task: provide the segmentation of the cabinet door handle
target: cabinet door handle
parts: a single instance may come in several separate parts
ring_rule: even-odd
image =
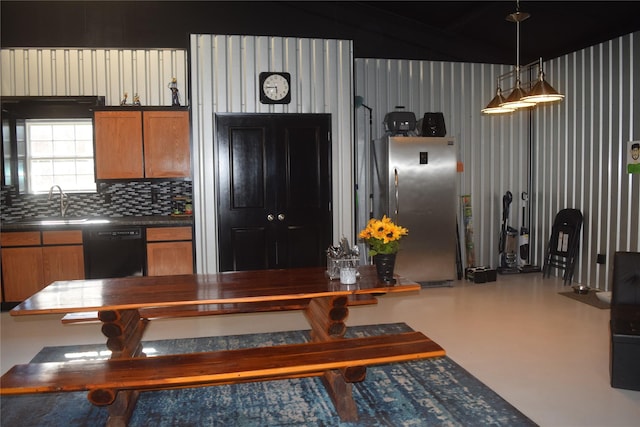
[[[272,221],[274,221],[275,217],[273,214],[268,214],[267,216],[267,220],[271,222]]]
[[[278,214],[278,219],[279,221],[283,221],[285,219],[285,215],[283,213],[279,213],[281,214]]]

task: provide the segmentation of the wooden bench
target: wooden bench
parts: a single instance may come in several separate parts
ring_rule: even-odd
[[[139,391],[180,387],[195,387],[219,384],[301,377],[320,376],[341,418],[346,421],[357,420],[357,410],[353,398],[352,383],[364,380],[367,366],[444,355],[444,350],[420,333],[401,334],[379,337],[345,339],[349,306],[375,303],[377,294],[420,291],[418,283],[402,280],[392,286],[379,283],[374,266],[365,266],[361,271],[359,286],[351,291],[327,282],[324,267],[223,273],[211,275],[190,275],[105,279],[99,285],[94,281],[62,281],[54,282],[12,310],[12,315],[57,314],[99,312],[79,315],[75,321],[100,320],[102,333],[107,339],[106,346],[112,351],[110,361],[65,364],[55,363],[19,365],[0,378],[0,392],[4,394],[88,390],[88,400],[97,405],[108,405],[108,426],[126,425],[134,409]],[[311,327],[309,343],[287,346],[146,358],[143,349],[142,339],[150,318],[195,316],[239,312],[281,311],[291,309],[302,310]]]
[[[32,363],[15,366],[0,378],[0,394],[10,395],[47,392],[78,391],[88,390],[88,399],[95,405],[112,405],[119,394],[151,390],[214,385],[301,377],[322,376],[340,417],[345,421],[357,419],[357,412],[351,391],[351,383],[364,381],[367,366],[442,356],[446,353],[440,346],[420,332],[408,332],[398,334],[303,343],[261,348],[255,348],[153,357],[144,357],[103,361]]]
[[[276,302],[270,301],[251,303],[219,304],[206,304],[179,306],[144,308],[139,310],[141,317],[149,319],[204,316],[213,315],[266,312],[304,310],[309,306],[310,299],[301,299],[299,300],[280,301]],[[62,319],[62,324],[69,324],[87,322],[96,322],[99,320],[97,311],[89,312],[76,312],[66,314]],[[349,295],[348,306],[374,305],[378,303],[377,297],[367,294]]]

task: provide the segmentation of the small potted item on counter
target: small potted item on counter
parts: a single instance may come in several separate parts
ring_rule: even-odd
[[[192,215],[193,211],[192,199],[183,196],[173,197],[172,204],[172,216],[187,216]]]

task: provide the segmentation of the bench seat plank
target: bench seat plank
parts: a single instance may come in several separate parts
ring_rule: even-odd
[[[265,379],[307,374],[312,375],[328,370],[412,360],[446,355],[445,351],[437,344],[420,332],[409,332],[399,334],[337,340],[326,342],[313,342],[262,348],[253,348],[166,356],[100,361],[89,361],[81,363],[57,362],[24,364],[15,366],[0,378],[0,394],[17,394],[104,389],[124,390],[129,389],[141,390],[180,387],[199,386],[220,383],[242,382],[254,379]]]

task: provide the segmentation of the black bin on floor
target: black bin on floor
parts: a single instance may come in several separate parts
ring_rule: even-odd
[[[614,263],[612,289],[610,329],[610,364],[611,386],[617,388],[636,390],[640,391],[640,253],[634,252],[616,252],[614,256]]]
[[[632,335],[612,334],[611,345],[611,387],[625,389],[640,391],[640,337],[636,335]]]

